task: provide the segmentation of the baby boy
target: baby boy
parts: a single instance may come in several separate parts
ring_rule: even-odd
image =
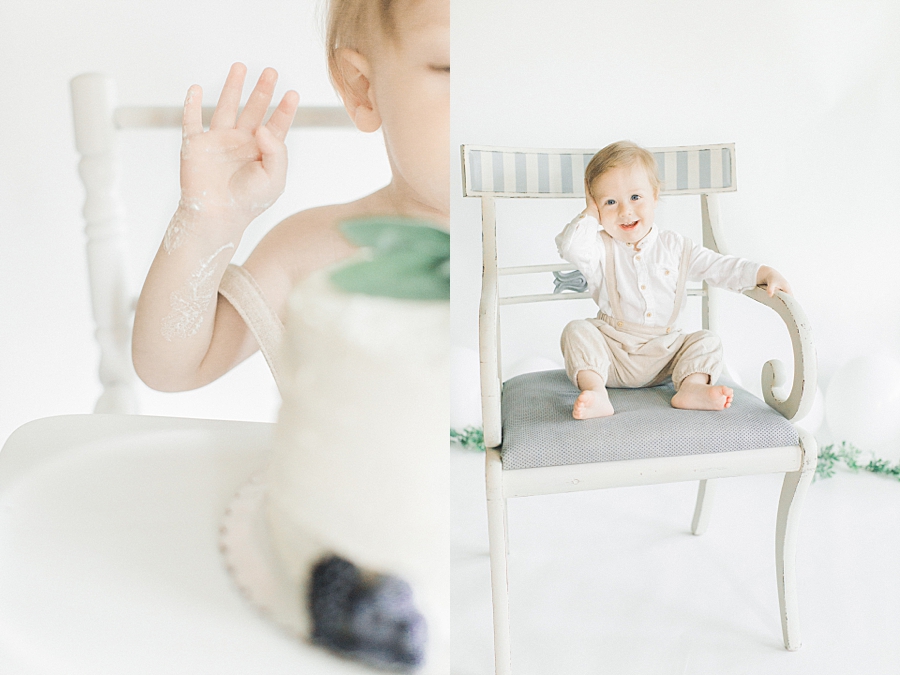
[[[555,239],[560,255],[582,272],[600,310],[596,318],[572,321],[565,328],[560,341],[568,376],[581,391],[572,411],[576,420],[614,415],[606,387],[635,388],[658,385],[671,378],[676,391],[670,403],[675,408],[719,411],[730,406],[734,394],[730,387],[715,384],[722,369],[722,348],[720,339],[708,330],[686,333],[675,326],[686,298],[686,281],[701,281],[737,292],[765,284],[770,296],[778,290],[791,293],[787,280],[774,269],[698,246],[676,232],[658,229],[653,221],[660,188],[655,158],[649,151],[625,140],[611,144],[596,154],[585,169],[586,207]]]

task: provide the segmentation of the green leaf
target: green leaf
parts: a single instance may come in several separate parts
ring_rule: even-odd
[[[347,292],[416,300],[449,300],[450,286],[449,258],[450,254],[449,233],[420,220],[394,217],[374,217],[343,222],[340,229],[352,243],[371,249],[371,259],[343,266],[332,273],[331,280],[339,288]]]
[[[466,449],[483,452],[485,451],[484,438],[482,428],[469,426],[462,430],[450,429],[450,435],[451,441]]]

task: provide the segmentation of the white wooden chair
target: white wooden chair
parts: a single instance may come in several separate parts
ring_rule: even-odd
[[[136,294],[129,288],[123,225],[125,218],[118,191],[120,170],[117,152],[117,136],[119,132],[132,129],[162,128],[181,129],[182,107],[138,107],[118,106],[114,79],[101,74],[88,73],[72,78],[71,87],[76,147],[81,156],[79,170],[86,192],[84,215],[92,309],[100,351],[99,377],[104,389],[95,406],[95,412],[116,413],[136,413],[135,375],[131,361],[130,345]],[[292,127],[344,127],[353,126],[343,107],[299,107]],[[215,107],[203,107],[204,125],[209,123]]]
[[[785,473],[775,526],[777,583],[785,648],[795,650],[801,646],[794,564],[797,530],[802,500],[814,473],[818,451],[813,436],[788,422],[803,417],[811,407],[816,386],[815,354],[808,322],[795,298],[779,292],[771,299],[761,287],[745,292],[746,296],[775,310],[787,324],[793,347],[794,371],[789,394],[782,398],[788,371],[781,361],[768,361],[761,370],[765,404],[738,387],[732,408],[717,414],[671,409],[668,395],[642,390],[611,390],[610,395],[617,412],[613,417],[585,422],[571,420],[571,408],[578,391],[560,370],[525,374],[504,383],[500,362],[500,306],[590,297],[588,293],[563,292],[500,297],[498,276],[573,271],[571,264],[548,264],[498,268],[495,200],[509,198],[584,199],[583,171],[596,149],[533,149],[463,145],[464,196],[481,198],[483,231],[483,282],[479,316],[482,400],[486,454],[486,480],[493,605],[496,675],[511,673],[507,567],[508,546],[507,501],[512,498],[613,487],[700,480],[691,532],[702,535],[708,524],[715,478],[766,473]],[[720,243],[717,193],[736,190],[734,144],[653,149],[663,184],[662,195],[700,195],[703,245],[718,252]],[[690,293],[702,296],[702,324],[709,327],[710,299],[705,286]],[[640,424],[624,424],[635,410],[640,412]],[[562,225],[556,223],[546,234],[550,239]],[[603,429],[608,440],[601,440],[596,430]]]

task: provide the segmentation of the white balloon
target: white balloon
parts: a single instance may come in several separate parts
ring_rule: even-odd
[[[869,355],[854,359],[843,365],[833,376],[826,391],[825,404],[825,413],[828,425],[836,441],[846,441],[864,450],[871,450],[889,443],[900,443],[900,361],[889,352],[880,351]]]
[[[480,427],[482,423],[480,388],[480,362],[478,353],[472,349],[457,347],[452,347],[450,357],[451,375],[450,398],[450,420],[451,428],[461,430],[471,426]]]
[[[550,370],[557,370],[563,368],[562,364],[552,359],[537,355],[533,355],[523,358],[516,362],[509,368],[504,368],[504,379],[509,379],[526,373]]]

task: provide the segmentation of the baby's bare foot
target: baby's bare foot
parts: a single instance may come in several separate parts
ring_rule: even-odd
[[[614,414],[614,409],[605,390],[599,391],[587,389],[581,392],[574,405],[572,414],[574,418],[579,420],[610,416]]]
[[[671,400],[671,405],[676,408],[694,410],[722,410],[731,406],[734,390],[724,385],[711,385],[685,381]]]

